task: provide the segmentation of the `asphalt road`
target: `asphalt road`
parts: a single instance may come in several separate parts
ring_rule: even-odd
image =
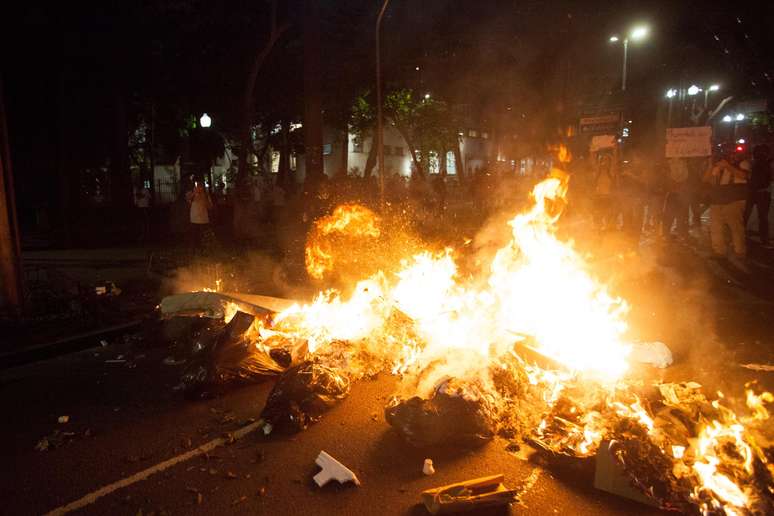
[[[653,514],[656,510],[594,489],[592,463],[541,464],[507,452],[507,443],[499,439],[476,451],[418,451],[409,446],[384,422],[383,407],[397,380],[385,374],[376,380],[356,383],[350,396],[309,429],[292,437],[264,436],[257,432],[202,457],[194,458],[102,498],[78,511],[83,514],[424,514],[418,495],[424,489],[470,478],[503,472],[507,486],[523,490],[520,502],[501,514]],[[241,427],[258,417],[272,382],[235,389],[212,401],[190,402],[174,389],[182,367],[163,365],[167,349],[140,349],[120,343],[0,372],[0,406],[4,407],[0,436],[2,514],[42,514]],[[742,384],[755,379],[772,390],[772,373],[756,372],[739,366],[748,362],[771,363],[774,334],[769,322],[773,303],[718,277],[696,272],[696,257],[678,250],[652,262],[638,280],[649,285],[623,284],[621,288],[640,291],[632,317],[633,324],[650,330],[649,338],[661,337],[672,346],[678,362],[669,370],[644,373],[670,380],[698,380],[710,389],[721,388],[741,393]],[[324,449],[356,472],[363,484],[359,487],[330,485],[320,489],[311,480],[317,470],[313,460]],[[37,442],[57,431],[73,432],[62,445],[42,452],[35,449]],[[424,458],[433,458],[436,474],[428,478],[421,473]],[[70,421],[61,425],[57,420],[66,414]]]

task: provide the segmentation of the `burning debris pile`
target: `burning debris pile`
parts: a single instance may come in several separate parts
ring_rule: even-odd
[[[497,435],[527,440],[548,453],[592,458],[604,442],[633,485],[665,508],[734,514],[774,512],[772,485],[774,450],[766,406],[774,401],[772,394],[747,390],[746,407],[739,409],[724,398],[709,401],[696,384],[663,384],[647,389],[627,377],[634,344],[626,340],[626,302],[611,295],[591,274],[571,244],[560,241],[555,234],[567,187],[565,178],[553,176],[534,187],[532,208],[510,220],[511,240],[476,274],[462,275],[458,270],[453,249],[404,257],[397,272],[378,271],[357,283],[348,296],[333,290],[322,292],[312,303],[273,310],[253,310],[234,302],[226,303],[220,328],[197,345],[207,359],[190,365],[183,382],[195,386],[281,374],[263,411],[266,432],[303,430],[349,392],[352,382],[386,371],[402,376],[399,391],[385,409],[386,420],[412,445],[481,445]],[[307,264],[312,277],[322,278],[337,266],[336,258],[348,255],[343,243],[350,235],[377,240],[385,233],[374,213],[348,204],[317,224],[307,248]],[[346,267],[358,261],[349,255]],[[335,233],[336,243],[325,240]]]

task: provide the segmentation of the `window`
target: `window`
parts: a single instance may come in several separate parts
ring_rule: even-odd
[[[363,147],[363,141],[360,139],[353,139],[352,142],[352,152],[357,153],[362,153],[364,152]]]
[[[482,131],[481,136],[484,139],[488,139],[489,137],[489,136],[488,132],[483,132]]]
[[[472,138],[474,138],[478,137],[478,132],[475,130],[472,129],[468,131],[468,136]]]
[[[279,167],[280,156],[280,152],[278,151],[272,151],[271,154],[271,172],[274,173],[278,173]]]
[[[399,146],[395,146],[397,147],[394,147],[394,154],[397,156],[402,156],[404,155],[404,151],[403,147]]]
[[[446,162],[447,174],[452,175],[456,175],[456,165],[455,156],[453,151],[448,151],[446,155]]]
[[[324,144],[323,147],[323,154],[324,156],[331,155],[332,153],[332,144],[328,143],[330,144]]]
[[[391,153],[391,147],[387,145],[385,145],[384,148],[384,154],[386,155],[390,155]]]

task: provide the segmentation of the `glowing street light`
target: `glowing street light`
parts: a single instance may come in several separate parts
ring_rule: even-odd
[[[740,113],[736,115],[736,120],[739,121],[743,121],[745,119],[745,115]]]
[[[426,93],[424,96],[425,101],[426,100],[429,100],[431,97],[430,93]]]
[[[702,89],[695,85],[691,85],[688,89],[687,91],[688,95],[692,96],[697,95]]]
[[[666,98],[671,99],[677,95],[677,90],[672,88],[670,88],[666,93]]]
[[[632,40],[639,40],[643,39],[647,36],[648,32],[648,28],[644,26],[640,26],[634,28],[631,32],[630,36]]]
[[[731,116],[732,115],[725,115],[722,119],[723,122],[729,123],[733,120]]]
[[[713,91],[718,91],[720,88],[721,87],[717,84],[714,84],[708,87],[708,91],[715,92]]]
[[[629,40],[638,41],[646,38],[649,31],[647,27],[643,26],[637,26],[631,30],[628,36],[624,37],[623,42],[623,47],[624,51],[623,55],[622,76],[622,91],[626,91],[627,64],[628,54],[628,46]],[[614,35],[609,38],[610,43],[615,43],[619,41],[619,36]]]
[[[209,117],[207,113],[203,113],[199,121],[202,128],[208,128],[211,126],[212,120],[210,116]]]

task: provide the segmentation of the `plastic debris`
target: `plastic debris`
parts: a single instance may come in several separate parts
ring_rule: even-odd
[[[327,484],[330,480],[335,480],[340,483],[351,482],[358,486],[361,484],[355,473],[335,459],[325,451],[321,451],[314,462],[322,469],[313,478],[318,487],[322,487]]]
[[[517,491],[509,489],[503,485],[504,475],[499,474],[493,476],[477,478],[424,491],[421,496],[423,504],[431,514],[444,514],[506,505],[518,500]]]
[[[434,475],[435,471],[432,459],[428,458],[427,457],[424,461],[422,470],[423,474],[428,476],[430,475]]]
[[[631,352],[629,358],[634,361],[640,363],[649,364],[658,368],[665,368],[673,363],[673,359],[671,351],[664,343],[658,341],[632,344]]]
[[[193,398],[207,397],[217,392],[217,390],[231,383],[263,380],[267,376],[281,374],[285,369],[265,352],[256,348],[250,339],[244,336],[253,324],[254,316],[240,311],[224,326],[221,321],[212,322],[198,333],[194,340],[192,356],[182,375],[181,382],[186,395]]]
[[[452,378],[440,382],[429,399],[414,397],[407,400],[392,398],[385,410],[385,417],[388,423],[399,432],[408,443],[418,447],[444,445],[481,446],[493,438],[495,425],[494,407],[474,383],[460,381]]]
[[[69,422],[69,416],[67,415],[62,415],[64,416],[59,416],[58,421],[58,423],[63,424],[65,424]]]
[[[323,413],[349,394],[350,382],[348,377],[316,361],[307,361],[288,370],[277,382],[269,395],[260,417],[265,420],[264,433],[267,433],[267,425],[271,425],[268,431],[295,432],[303,430],[321,418]]]

